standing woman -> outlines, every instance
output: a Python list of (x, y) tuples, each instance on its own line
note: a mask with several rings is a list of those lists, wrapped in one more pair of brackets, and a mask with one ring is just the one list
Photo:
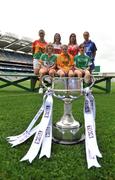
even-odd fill
[(73, 57), (78, 54), (79, 50), (77, 43), (76, 34), (74, 33), (72, 33), (69, 38), (68, 50), (69, 54), (71, 54)]
[(46, 48), (47, 43), (44, 38), (45, 36), (45, 31), (43, 30), (39, 30), (38, 36), (39, 34), (39, 39), (34, 41), (32, 44), (32, 48), (33, 60), (33, 64), (34, 74), (37, 75), (39, 74), (40, 65), (39, 64), (39, 60), (41, 56), (45, 51), (45, 46)]
[(90, 57), (92, 62), (90, 69), (92, 72), (95, 68), (95, 62), (94, 64), (96, 54), (97, 48), (94, 42), (89, 39), (90, 37), (90, 36), (89, 32), (85, 31), (83, 34), (84, 39), (85, 41), (83, 43), (85, 47), (85, 51), (86, 55)]
[(56, 33), (54, 36), (54, 40), (53, 44), (54, 50), (54, 54), (60, 54), (61, 52), (61, 37), (59, 33)]

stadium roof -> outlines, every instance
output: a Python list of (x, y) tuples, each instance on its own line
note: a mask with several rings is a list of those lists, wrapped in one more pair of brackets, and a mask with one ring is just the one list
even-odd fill
[(19, 52), (21, 53), (32, 54), (31, 51), (32, 40), (30, 38), (24, 37), (23, 36), (20, 40), (15, 34), (9, 33), (2, 34), (0, 31), (0, 49), (2, 49), (6, 50)]

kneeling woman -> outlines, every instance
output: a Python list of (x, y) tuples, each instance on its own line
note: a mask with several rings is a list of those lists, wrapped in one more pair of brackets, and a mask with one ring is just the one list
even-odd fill
[(54, 49), (52, 44), (50, 43), (46, 46), (46, 50), (45, 53), (41, 55), (40, 59), (41, 67), (39, 72), (40, 76), (40, 78), (47, 74), (48, 74), (53, 77), (55, 76), (56, 72), (55, 68), (56, 70), (56, 62), (57, 56), (54, 54), (53, 53)]
[(76, 74), (77, 74), (78, 70), (81, 72), (83, 78), (84, 77), (85, 78), (85, 82), (88, 83), (89, 83), (90, 79), (90, 70), (91, 60), (89, 56), (85, 55), (84, 51), (85, 52), (84, 46), (82, 43), (79, 47), (79, 49), (80, 55), (76, 55), (74, 58), (74, 61), (77, 68), (78, 69), (73, 72)]
[(68, 53), (68, 47), (67, 45), (63, 45), (62, 48), (62, 52), (59, 56), (58, 54), (57, 61), (57, 75), (59, 75), (61, 77), (67, 76), (71, 77), (74, 76), (73, 69), (74, 65), (74, 61), (73, 57), (69, 54)]

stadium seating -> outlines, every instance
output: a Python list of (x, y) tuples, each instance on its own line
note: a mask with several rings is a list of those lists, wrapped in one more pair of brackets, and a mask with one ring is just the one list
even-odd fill
[(4, 50), (0, 50), (0, 71), (5, 71), (10, 72), (14, 71), (21, 72), (27, 72), (30, 73), (28, 72), (32, 73), (33, 72), (32, 61), (32, 57), (31, 55), (27, 55), (14, 52), (9, 52)]
[[(34, 75), (33, 70), (32, 58), (31, 47), (32, 41), (31, 41), (27, 38), (18, 39), (15, 35), (10, 33), (6, 33), (6, 34), (0, 36), (0, 80), (6, 83), (0, 86), (0, 88), (2, 88), (8, 86), (13, 85), (17, 86), (26, 90), (32, 91), (35, 90), (35, 84), (37, 77)], [(31, 87), (29, 88), (27, 88), (23, 86), (18, 84), (19, 83), (25, 81), (30, 79), (31, 83)], [(14, 81), (14, 77), (18, 78), (18, 80)], [(9, 79), (8, 77), (10, 77), (10, 81)]]

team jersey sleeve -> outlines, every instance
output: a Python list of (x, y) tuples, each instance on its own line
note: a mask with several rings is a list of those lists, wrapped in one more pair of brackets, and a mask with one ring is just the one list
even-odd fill
[(32, 54), (34, 54), (35, 50), (35, 42), (33, 42), (32, 45)]
[(40, 60), (44, 61), (44, 56), (46, 55), (43, 54), (40, 56)]
[(97, 48), (94, 42), (93, 44), (93, 52), (97, 51)]

